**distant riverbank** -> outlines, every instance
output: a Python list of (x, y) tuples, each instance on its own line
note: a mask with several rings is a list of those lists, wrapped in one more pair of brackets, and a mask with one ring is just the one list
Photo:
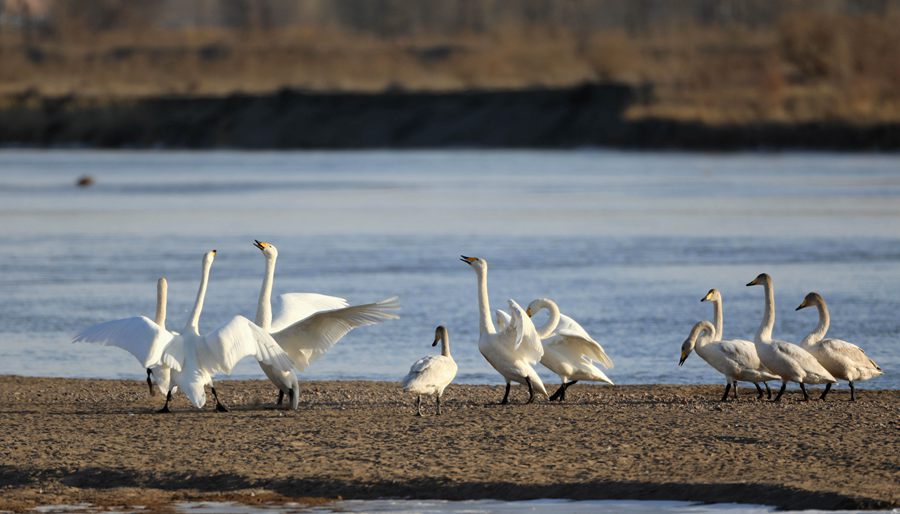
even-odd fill
[(900, 391), (865, 391), (856, 403), (849, 402), (846, 389), (835, 390), (826, 401), (800, 402), (792, 389), (781, 403), (758, 401), (748, 388), (737, 402), (719, 403), (720, 386), (599, 386), (580, 383), (569, 390), (566, 405), (540, 399), (526, 406), (523, 387), (514, 387), (511, 405), (499, 406), (503, 386), (451, 385), (444, 394), (442, 417), (433, 416), (433, 402), (426, 402), (424, 418), (414, 417), (414, 399), (389, 382), (302, 382), (299, 411), (275, 410), (275, 392), (268, 381), (217, 381), (217, 390), (229, 413), (193, 409), (179, 392), (170, 415), (155, 414), (163, 398), (150, 396), (144, 381), (97, 380), (0, 376), (0, 510), (23, 510), (46, 504), (151, 505), (156, 512), (172, 501), (204, 500), (282, 503), (312, 497), (367, 499), (390, 497), (446, 499), (656, 499), (764, 504), (793, 509), (849, 509), (898, 507), (896, 431)]
[(629, 148), (705, 150), (792, 149), (859, 151), (891, 151), (900, 149), (900, 123), (856, 125), (842, 121), (729, 124), (717, 125), (657, 118), (629, 119), (626, 110), (653, 95), (650, 89), (618, 84), (592, 84), (566, 88), (444, 92), (327, 93), (286, 90), (271, 94), (234, 94), (227, 96), (180, 96), (98, 100), (72, 96), (50, 98), (27, 94), (4, 98), (0, 105), (0, 146), (42, 147), (143, 148), (336, 149), (377, 148), (563, 148), (591, 146)]

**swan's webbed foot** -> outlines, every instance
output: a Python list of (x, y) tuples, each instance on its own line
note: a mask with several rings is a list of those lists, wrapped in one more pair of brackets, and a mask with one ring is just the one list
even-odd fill
[(215, 399), (216, 403), (215, 410), (218, 412), (229, 412), (229, 411), (219, 400), (215, 387), (213, 386), (211, 389)]
[(819, 400), (823, 400), (823, 402), (826, 398), (826, 396), (830, 390), (832, 386), (832, 383), (827, 383), (825, 388), (822, 394), (820, 395)]
[(566, 386), (565, 382), (564, 381), (557, 390), (549, 397), (549, 401), (561, 400), (563, 396)]
[(577, 383), (577, 380), (574, 380), (564, 384), (564, 387), (560, 398), (560, 402), (562, 402), (566, 401), (566, 397), (567, 389), (571, 386)]
[(780, 402), (782, 396), (786, 389), (787, 383), (787, 381), (783, 381), (780, 389), (778, 393), (774, 399), (772, 401), (776, 402)]
[(509, 402), (509, 395), (511, 387), (511, 383), (507, 381), (506, 386), (505, 393), (500, 403), (500, 405), (507, 405)]
[(167, 394), (164, 406), (156, 412), (159, 413), (169, 413), (171, 412), (168, 405), (172, 398), (172, 394), (171, 389)]
[(529, 397), (526, 403), (526, 404), (530, 404), (533, 403), (534, 399), (534, 393), (533, 386), (529, 377), (525, 377), (525, 380), (528, 387), (529, 393)]
[(755, 386), (758, 393), (757, 397), (755, 398), (758, 400), (762, 399), (764, 395), (764, 390), (760, 387), (759, 383), (754, 382), (754, 386)]
[(803, 394), (803, 401), (809, 401), (810, 398), (805, 388), (805, 384), (801, 382), (799, 384), (801, 390)]

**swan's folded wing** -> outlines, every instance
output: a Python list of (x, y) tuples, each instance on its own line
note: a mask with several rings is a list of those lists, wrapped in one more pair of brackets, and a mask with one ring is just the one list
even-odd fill
[(819, 343), (825, 350), (840, 358), (857, 366), (870, 367), (877, 370), (882, 370), (873, 360), (869, 358), (862, 348), (852, 343), (837, 339), (825, 339)]
[(585, 331), (572, 330), (568, 328), (556, 332), (560, 340), (566, 344), (570, 344), (579, 349), (580, 353), (600, 363), (607, 368), (613, 368), (614, 364), (601, 345), (589, 336), (585, 337), (586, 333)]
[(220, 328), (204, 336), (202, 344), (197, 349), (197, 357), (199, 366), (212, 371), (229, 374), (235, 365), (245, 357), (253, 356), (259, 361), (274, 367), (277, 371), (290, 371), (293, 365), (287, 354), (281, 349), (272, 337), (261, 328), (243, 316), (236, 316)]
[(507, 313), (501, 309), (495, 309), (495, 315), (497, 326), (497, 331), (502, 331), (509, 327), (511, 323), (511, 316)]
[(271, 335), (291, 358), (298, 370), (302, 371), (316, 358), (322, 355), (350, 331), (357, 327), (375, 324), (386, 320), (399, 318), (395, 312), (400, 307), (397, 296), (379, 302), (353, 306), (316, 313), (285, 328)]
[(111, 321), (95, 325), (83, 331), (72, 340), (76, 343), (91, 343), (122, 348), (130, 353), (146, 368), (150, 367), (158, 363), (163, 349), (171, 340), (173, 335), (145, 316), (139, 316)]
[(342, 298), (314, 293), (287, 293), (278, 296), (272, 300), (272, 307), (273, 317), (271, 327), (271, 332), (276, 332), (317, 312), (342, 308), (349, 305), (347, 301)]

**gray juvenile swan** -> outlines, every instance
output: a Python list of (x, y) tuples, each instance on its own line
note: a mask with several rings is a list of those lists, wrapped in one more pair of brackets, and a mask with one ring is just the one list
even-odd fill
[(439, 341), (442, 343), (441, 354), (423, 357), (414, 363), (402, 381), (402, 387), (405, 391), (415, 393), (417, 397), (416, 408), (416, 415), (421, 417), (421, 395), (434, 395), (436, 403), (436, 415), (442, 415), (440, 400), (444, 390), (452, 381), (457, 373), (457, 365), (450, 353), (450, 343), (448, 330), (443, 326), (438, 326), (435, 331), (435, 335), (432, 346), (436, 346)]
[[(857, 345), (838, 339), (824, 339), (830, 325), (830, 315), (824, 298), (816, 292), (809, 292), (796, 310), (812, 306), (817, 307), (819, 318), (817, 327), (801, 341), (802, 347), (811, 353), (835, 378), (848, 381), (851, 394), (851, 402), (856, 400), (854, 385), (854, 381), (867, 380), (878, 376), (883, 373), (880, 367)], [(828, 383), (820, 398), (824, 400), (832, 385)]]

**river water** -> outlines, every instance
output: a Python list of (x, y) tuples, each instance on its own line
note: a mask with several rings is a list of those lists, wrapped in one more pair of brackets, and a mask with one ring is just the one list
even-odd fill
[[(0, 151), (0, 321), (0, 374), (141, 379), (144, 373), (133, 357), (118, 349), (69, 344), (73, 334), (97, 322), (140, 314), (153, 316), (157, 276), (169, 278), (169, 326), (176, 329), (185, 322), (196, 292), (203, 251), (219, 249), (200, 328), (213, 329), (236, 313), (253, 316), (264, 265), (252, 239), (271, 241), (280, 248), (275, 292), (310, 291), (342, 296), (357, 304), (399, 294), (402, 319), (352, 332), (304, 374), (307, 379), (400, 379), (414, 360), (430, 352), (434, 326), (448, 325), (461, 383), (503, 383), (478, 353), (475, 274), (457, 259), (460, 253), (489, 260), (489, 282), (493, 307), (505, 307), (507, 297), (525, 304), (535, 297), (552, 297), (604, 346), (616, 364), (607, 374), (617, 383), (718, 383), (722, 379), (695, 355), (678, 368), (679, 347), (695, 321), (711, 318), (711, 306), (698, 302), (710, 287), (720, 288), (725, 300), (725, 337), (752, 338), (762, 314), (763, 289), (743, 286), (763, 271), (775, 277), (777, 308), (776, 338), (797, 340), (816, 325), (815, 309), (793, 312), (808, 291), (817, 290), (828, 300), (832, 316), (831, 335), (860, 344), (887, 372), (860, 387), (897, 388), (900, 353), (900, 156), (787, 153), (705, 154), (600, 151), (244, 152)], [(238, 364), (233, 377), (262, 378), (253, 360)], [(85, 174), (97, 179), (91, 188), (75, 188), (75, 180)], [(558, 380), (545, 370), (545, 381)]]

